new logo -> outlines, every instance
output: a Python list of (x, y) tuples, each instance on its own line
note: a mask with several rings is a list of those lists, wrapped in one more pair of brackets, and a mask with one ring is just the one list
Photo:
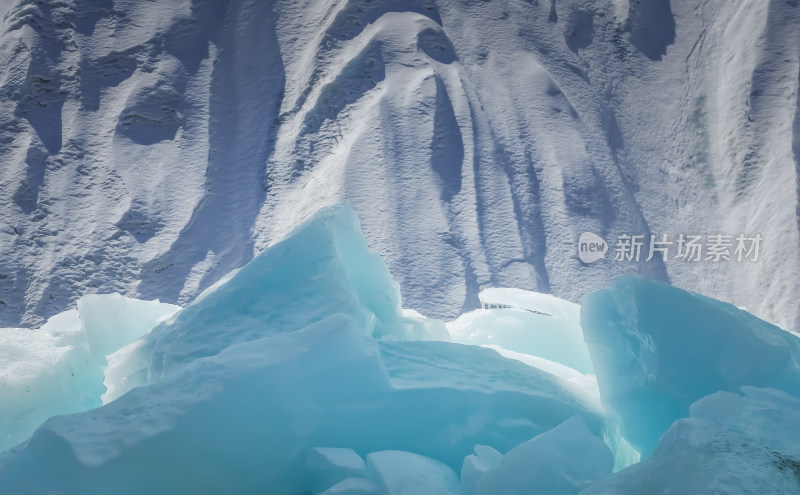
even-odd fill
[(580, 235), (578, 242), (578, 256), (581, 262), (586, 264), (590, 264), (600, 259), (605, 258), (605, 255), (608, 250), (608, 244), (599, 236), (590, 232), (585, 232)]

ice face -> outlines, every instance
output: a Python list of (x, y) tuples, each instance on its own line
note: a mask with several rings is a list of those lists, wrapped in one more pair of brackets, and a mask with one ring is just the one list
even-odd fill
[(465, 313), (455, 320), (446, 323), (452, 342), (481, 346), (495, 350), (505, 357), (517, 360), (558, 377), (567, 382), (600, 408), (599, 394), (590, 355), (580, 325), (580, 306), (551, 295), (511, 288), (489, 288), (478, 294), (484, 308)]
[[(0, 456), (0, 493), (25, 493), (57, 487), (61, 493), (88, 495), (106, 493), (111, 479), (118, 495), (149, 493), (293, 493), (324, 489), (336, 493), (357, 493), (377, 487), (378, 493), (417, 493), (425, 480), (448, 491), (458, 490), (456, 471), (478, 443), (505, 452), (579, 414), (594, 436), (603, 433), (602, 413), (561, 378), (477, 346), (409, 338), (442, 338), (442, 324), (402, 312), (397, 286), (378, 257), (367, 250), (354, 213), (346, 206), (326, 210), (137, 341), (112, 355), (105, 382), (115, 384), (113, 402), (84, 413), (53, 417), (36, 430), (29, 441)], [(366, 477), (361, 477), (358, 458), (366, 459)], [(413, 473), (426, 472), (424, 480), (413, 481)]]
[[(95, 393), (89, 392), (88, 397), (74, 389), (86, 389), (81, 386), (73, 387), (87, 375), (91, 375), (91, 371), (85, 366), (74, 367), (80, 365), (79, 353), (52, 332), (13, 328), (0, 330), (0, 450), (4, 450), (26, 439), (38, 425), (50, 416), (57, 413), (79, 411), (96, 405), (96, 401), (92, 400)], [(80, 326), (76, 310), (50, 318), (51, 325), (76, 331)]]
[[(39, 429), (24, 447), (10, 452), (0, 462), (0, 490), (36, 490), (50, 482), (33, 475), (41, 469), (54, 469), (58, 485), (68, 493), (105, 493), (108, 479), (117, 479), (122, 486), (117, 494), (185, 492), (223, 493), (223, 487), (247, 493), (266, 486), (278, 493), (291, 493), (308, 488), (307, 469), (299, 460), (313, 444), (349, 448), (363, 454), (385, 450), (408, 450), (456, 470), (475, 444), (492, 444), (504, 450), (553, 427), (574, 414), (584, 414), (599, 428), (600, 418), (582, 406), (580, 400), (561, 388), (555, 378), (483, 348), (438, 342), (383, 343), (377, 348), (350, 316), (337, 314), (297, 331), (278, 334), (231, 347), (218, 354), (188, 363), (153, 385), (137, 388), (102, 408), (77, 415), (52, 418)], [(230, 459), (236, 459), (237, 470), (229, 469)]]
[(474, 449), (474, 454), (466, 456), (463, 463), (460, 475), (460, 495), (475, 495), (477, 481), (485, 475), (496, 466), (503, 459), (503, 455), (491, 447), (484, 445), (476, 445)]
[[(798, 338), (728, 305), (645, 280), (624, 279), (586, 299), (578, 320), (576, 306), (522, 291), (488, 291), (485, 303), (510, 308), (480, 310), (457, 322), (452, 343), (443, 323), (402, 308), (398, 288), (380, 259), (367, 249), (352, 209), (341, 206), (324, 210), (245, 267), (228, 275), (184, 309), (112, 296), (90, 296), (34, 333), (1, 331), (0, 361), (7, 386), (0, 407), (4, 428), (23, 438), (41, 422), (29, 439), (0, 455), (0, 493), (84, 495), (123, 495), (193, 493), (305, 493), (385, 495), (531, 493), (639, 493), (647, 490), (689, 494), (699, 486), (714, 493), (746, 493), (767, 487), (773, 492), (796, 493), (799, 447), (794, 431), (799, 420)], [(590, 375), (573, 368), (587, 348), (577, 340), (585, 337), (603, 404), (579, 384)], [(635, 447), (645, 452), (645, 461), (609, 474), (639, 459)], [(33, 383), (30, 394), (20, 386)]]
[(637, 278), (623, 278), (614, 282), (610, 289), (595, 292), (585, 298), (581, 311), (581, 323), (594, 364), (603, 404), (610, 415), (620, 419), (623, 435), (646, 456), (655, 448), (659, 438), (676, 419), (689, 416), (689, 406), (700, 398), (718, 391), (736, 391), (743, 385), (778, 388), (797, 396), (800, 390), (800, 338), (731, 305), (659, 283)]
[(142, 336), (163, 320), (180, 310), (180, 306), (160, 303), (156, 301), (143, 301), (125, 297), (118, 294), (85, 295), (78, 301), (77, 306), (81, 322), (81, 329), (86, 342), (87, 348), (97, 362), (103, 362), (107, 356), (113, 353)]
[(60, 414), (68, 414), (98, 407), (102, 404), (101, 396), (106, 390), (104, 386), (106, 364), (106, 356), (142, 336), (163, 318), (181, 309), (173, 305), (130, 299), (117, 294), (84, 296), (77, 302), (78, 309), (66, 311), (51, 318), (40, 329), (0, 329), (0, 450), (4, 450), (24, 440), (48, 417)]
[(136, 386), (158, 381), (173, 367), (214, 354), (227, 347), (278, 333), (294, 331), (336, 313), (348, 314), (365, 335), (397, 340), (446, 338), (444, 329), (417, 316), (404, 317), (401, 310), (399, 288), (379, 256), (367, 248), (355, 213), (347, 205), (324, 209), (311, 221), (299, 227), (284, 240), (253, 260), (245, 269), (235, 271), (205, 292), (173, 318), (156, 327), (146, 338), (112, 357), (115, 397)]
[(480, 298), (485, 309), (467, 312), (447, 325), (453, 341), (467, 344), (496, 346), (505, 350), (534, 356), (572, 368), (582, 374), (590, 374), (594, 372), (590, 356), (584, 340), (580, 325), (580, 306), (550, 295), (516, 289), (491, 288), (481, 292)]
[(777, 452), (796, 460), (800, 460), (800, 436), (796, 434), (800, 420), (800, 399), (778, 390), (743, 386), (738, 393), (728, 392), (720, 392), (704, 397), (690, 406), (690, 417), (712, 421), (727, 429), (747, 436)]
[[(311, 482), (311, 488), (313, 492), (318, 493), (335, 486), (348, 479), (366, 479), (366, 465), (364, 459), (351, 449), (347, 448), (312, 448), (307, 455), (307, 467)], [(338, 490), (344, 489), (348, 484), (339, 486)]]
[(385, 451), (372, 453), (367, 456), (367, 468), (371, 478), (376, 481), (382, 493), (397, 495), (456, 495), (458, 491), (458, 479), (456, 475), (449, 467), (442, 463), (413, 453), (400, 451)]
[[(496, 494), (519, 495), (534, 493), (545, 493), (550, 495), (573, 494), (597, 480), (611, 473), (614, 462), (612, 453), (603, 441), (593, 435), (580, 417), (575, 416), (556, 427), (511, 449), (505, 456), (495, 460), (494, 455), (476, 450), (477, 456), (468, 457), (462, 470), (461, 494), (490, 495)], [(467, 480), (462, 476), (467, 470)]]
[(739, 393), (717, 392), (698, 401), (691, 406), (691, 417), (678, 420), (667, 430), (650, 458), (605, 479), (581, 493), (587, 495), (637, 493), (694, 493), (725, 494), (800, 493), (800, 438), (797, 433), (800, 416), (800, 400), (778, 390), (743, 387)]

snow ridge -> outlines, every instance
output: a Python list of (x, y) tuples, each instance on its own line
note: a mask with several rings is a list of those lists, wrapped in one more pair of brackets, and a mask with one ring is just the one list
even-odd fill
[[(750, 0), (738, 6), (722, 0), (471, 2), (428, 0), (175, 1), (164, 4), (77, 0), (24, 2), (9, 7), (0, 29), (0, 199), (0, 325), (36, 325), (87, 292), (112, 292), (182, 304), (278, 240), (321, 207), (348, 200), (359, 214), (369, 246), (383, 257), (401, 284), (405, 305), (431, 316), (448, 317), (478, 306), (477, 292), (489, 286), (511, 286), (546, 292), (575, 301), (622, 273), (637, 273), (735, 303), (767, 319), (800, 329), (800, 216), (798, 212), (798, 76), (800, 72), (800, 8), (796, 2)], [(619, 234), (761, 233), (765, 247), (758, 263), (616, 262), (613, 257), (588, 266), (577, 260), (575, 242), (583, 231), (595, 232), (611, 243)]]

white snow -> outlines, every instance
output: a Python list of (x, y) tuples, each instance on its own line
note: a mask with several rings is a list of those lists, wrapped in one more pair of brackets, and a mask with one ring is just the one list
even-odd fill
[[(800, 63), (799, 10), (792, 2), (569, 0), (554, 2), (461, 2), (453, 0), (247, 2), (119, 2), (72, 0), (0, 5), (7, 15), (0, 25), (0, 202), (0, 324), (35, 327), (88, 292), (118, 293), (185, 305), (233, 268), (240, 267), (323, 206), (349, 199), (361, 218), (369, 246), (381, 255), (397, 278), (408, 305), (431, 317), (449, 318), (479, 306), (478, 293), (487, 287), (520, 287), (575, 301), (620, 274), (635, 272), (750, 308), (755, 315), (799, 328), (800, 237), (797, 218), (797, 74)], [(762, 234), (765, 242), (759, 261), (751, 263), (615, 262), (612, 256), (587, 266), (576, 258), (575, 240), (585, 231), (601, 235), (612, 246), (617, 234)]]

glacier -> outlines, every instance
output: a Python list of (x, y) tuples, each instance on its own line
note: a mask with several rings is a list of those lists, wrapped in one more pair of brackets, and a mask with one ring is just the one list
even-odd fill
[(480, 297), (485, 307), (493, 305), (492, 301), (502, 301), (502, 308), (480, 309), (465, 313), (447, 324), (447, 329), (454, 342), (492, 346), (502, 351), (508, 351), (531, 355), (564, 365), (583, 374), (594, 373), (588, 349), (584, 342), (580, 324), (580, 306), (549, 295), (515, 289), (490, 288), (481, 292)]
[(602, 440), (592, 434), (580, 417), (574, 416), (553, 429), (515, 447), (495, 461), (494, 465), (477, 476), (470, 476), (477, 479), (473, 485), (469, 484), (469, 477), (465, 480), (463, 470), (462, 475), (461, 493), (467, 495), (486, 495), (495, 494), (522, 495), (535, 490), (540, 493), (554, 494), (577, 493), (582, 489), (611, 472), (614, 461), (611, 451)]
[(592, 357), (602, 400), (607, 412), (622, 419), (624, 437), (645, 455), (650, 453), (666, 429), (677, 419), (687, 416), (693, 403), (705, 396), (719, 391), (736, 392), (743, 386), (772, 387), (800, 397), (800, 338), (729, 304), (702, 296), (674, 290), (664, 285), (638, 278), (623, 278), (614, 282), (609, 289), (591, 293), (584, 299), (581, 310), (582, 329)]
[[(419, 322), (425, 318), (403, 316), (398, 287), (377, 255), (368, 251), (353, 210), (343, 206), (325, 210), (240, 270), (232, 273), (183, 309), (157, 325), (137, 341), (114, 352), (109, 358), (105, 384), (116, 393), (104, 406), (76, 414), (49, 418), (24, 442), (0, 456), (0, 492), (23, 493), (52, 490), (62, 493), (105, 494), (112, 479), (117, 493), (301, 493), (310, 490), (307, 459), (323, 448), (350, 449), (366, 459), (366, 474), (359, 477), (383, 489), (406, 482), (392, 460), (395, 456), (436, 473), (456, 473), (476, 445), (491, 445), (504, 452), (578, 414), (593, 434), (600, 436), (604, 428), (602, 414), (591, 398), (559, 377), (481, 347), (434, 340), (414, 340), (436, 325)], [(44, 469), (52, 476), (37, 476)]]
[[(92, 0), (0, 1), (0, 205), (0, 325), (36, 327), (89, 292), (111, 293), (185, 306), (204, 290), (278, 241), (320, 207), (349, 200), (361, 218), (368, 245), (385, 258), (409, 306), (431, 317), (450, 319), (479, 306), (478, 293), (490, 287), (518, 287), (576, 301), (622, 274), (640, 274), (745, 307), (761, 318), (800, 330), (800, 234), (798, 230), (798, 80), (800, 7), (788, 0), (590, 0), (464, 2), (457, 0), (175, 0), (167, 2)], [(586, 266), (576, 257), (575, 243), (582, 232), (593, 232), (612, 244), (619, 234), (763, 234), (765, 247), (758, 263), (688, 263), (673, 259), (618, 263), (611, 257)]]
[(178, 311), (180, 307), (153, 301), (142, 301), (126, 298), (117, 294), (87, 295), (78, 300), (76, 308), (52, 317), (38, 330), (8, 328), (0, 330), (0, 427), (0, 450), (5, 450), (25, 440), (47, 417), (83, 411), (101, 406), (106, 392), (105, 380), (108, 376), (106, 356), (134, 342), (153, 328), (157, 323)]
[(602, 480), (582, 492), (585, 495), (621, 495), (631, 493), (705, 493), (754, 495), (766, 493), (786, 494), (797, 493), (800, 488), (800, 473), (798, 431), (798, 399), (775, 389), (766, 388), (742, 387), (738, 393), (720, 392), (708, 396), (693, 404), (690, 417), (681, 419), (672, 424), (662, 437), (651, 458)]
[[(156, 301), (136, 301), (117, 295), (84, 296), (76, 309), (57, 315), (39, 330), (0, 331), (0, 338), (15, 338), (16, 354), (0, 353), (4, 381), (17, 387), (0, 402), (0, 418), (22, 417), (27, 423), (0, 422), (0, 492), (21, 495), (43, 493), (71, 495), (204, 493), (286, 493), (394, 495), (528, 493), (568, 494), (685, 493), (796, 493), (800, 486), (800, 438), (798, 434), (800, 338), (728, 304), (642, 278), (624, 278), (588, 296), (580, 307), (549, 295), (510, 289), (489, 290), (481, 299), (502, 308), (475, 310), (482, 317), (478, 328), (471, 313), (445, 324), (403, 307), (399, 287), (378, 255), (369, 250), (355, 213), (347, 204), (323, 209), (239, 270), (230, 272), (183, 309)], [(79, 359), (90, 364), (85, 377), (71, 378), (69, 366)], [(86, 397), (85, 402), (52, 409), (59, 398)], [(26, 382), (47, 389), (23, 400)], [(486, 331), (502, 338), (502, 347), (485, 343)], [(520, 320), (528, 317), (532, 338), (520, 332)], [(573, 369), (588, 351), (591, 369)], [(549, 345), (565, 335), (568, 352)], [(25, 428), (24, 439), (6, 437), (20, 428)], [(585, 343), (570, 340), (578, 331)]]

